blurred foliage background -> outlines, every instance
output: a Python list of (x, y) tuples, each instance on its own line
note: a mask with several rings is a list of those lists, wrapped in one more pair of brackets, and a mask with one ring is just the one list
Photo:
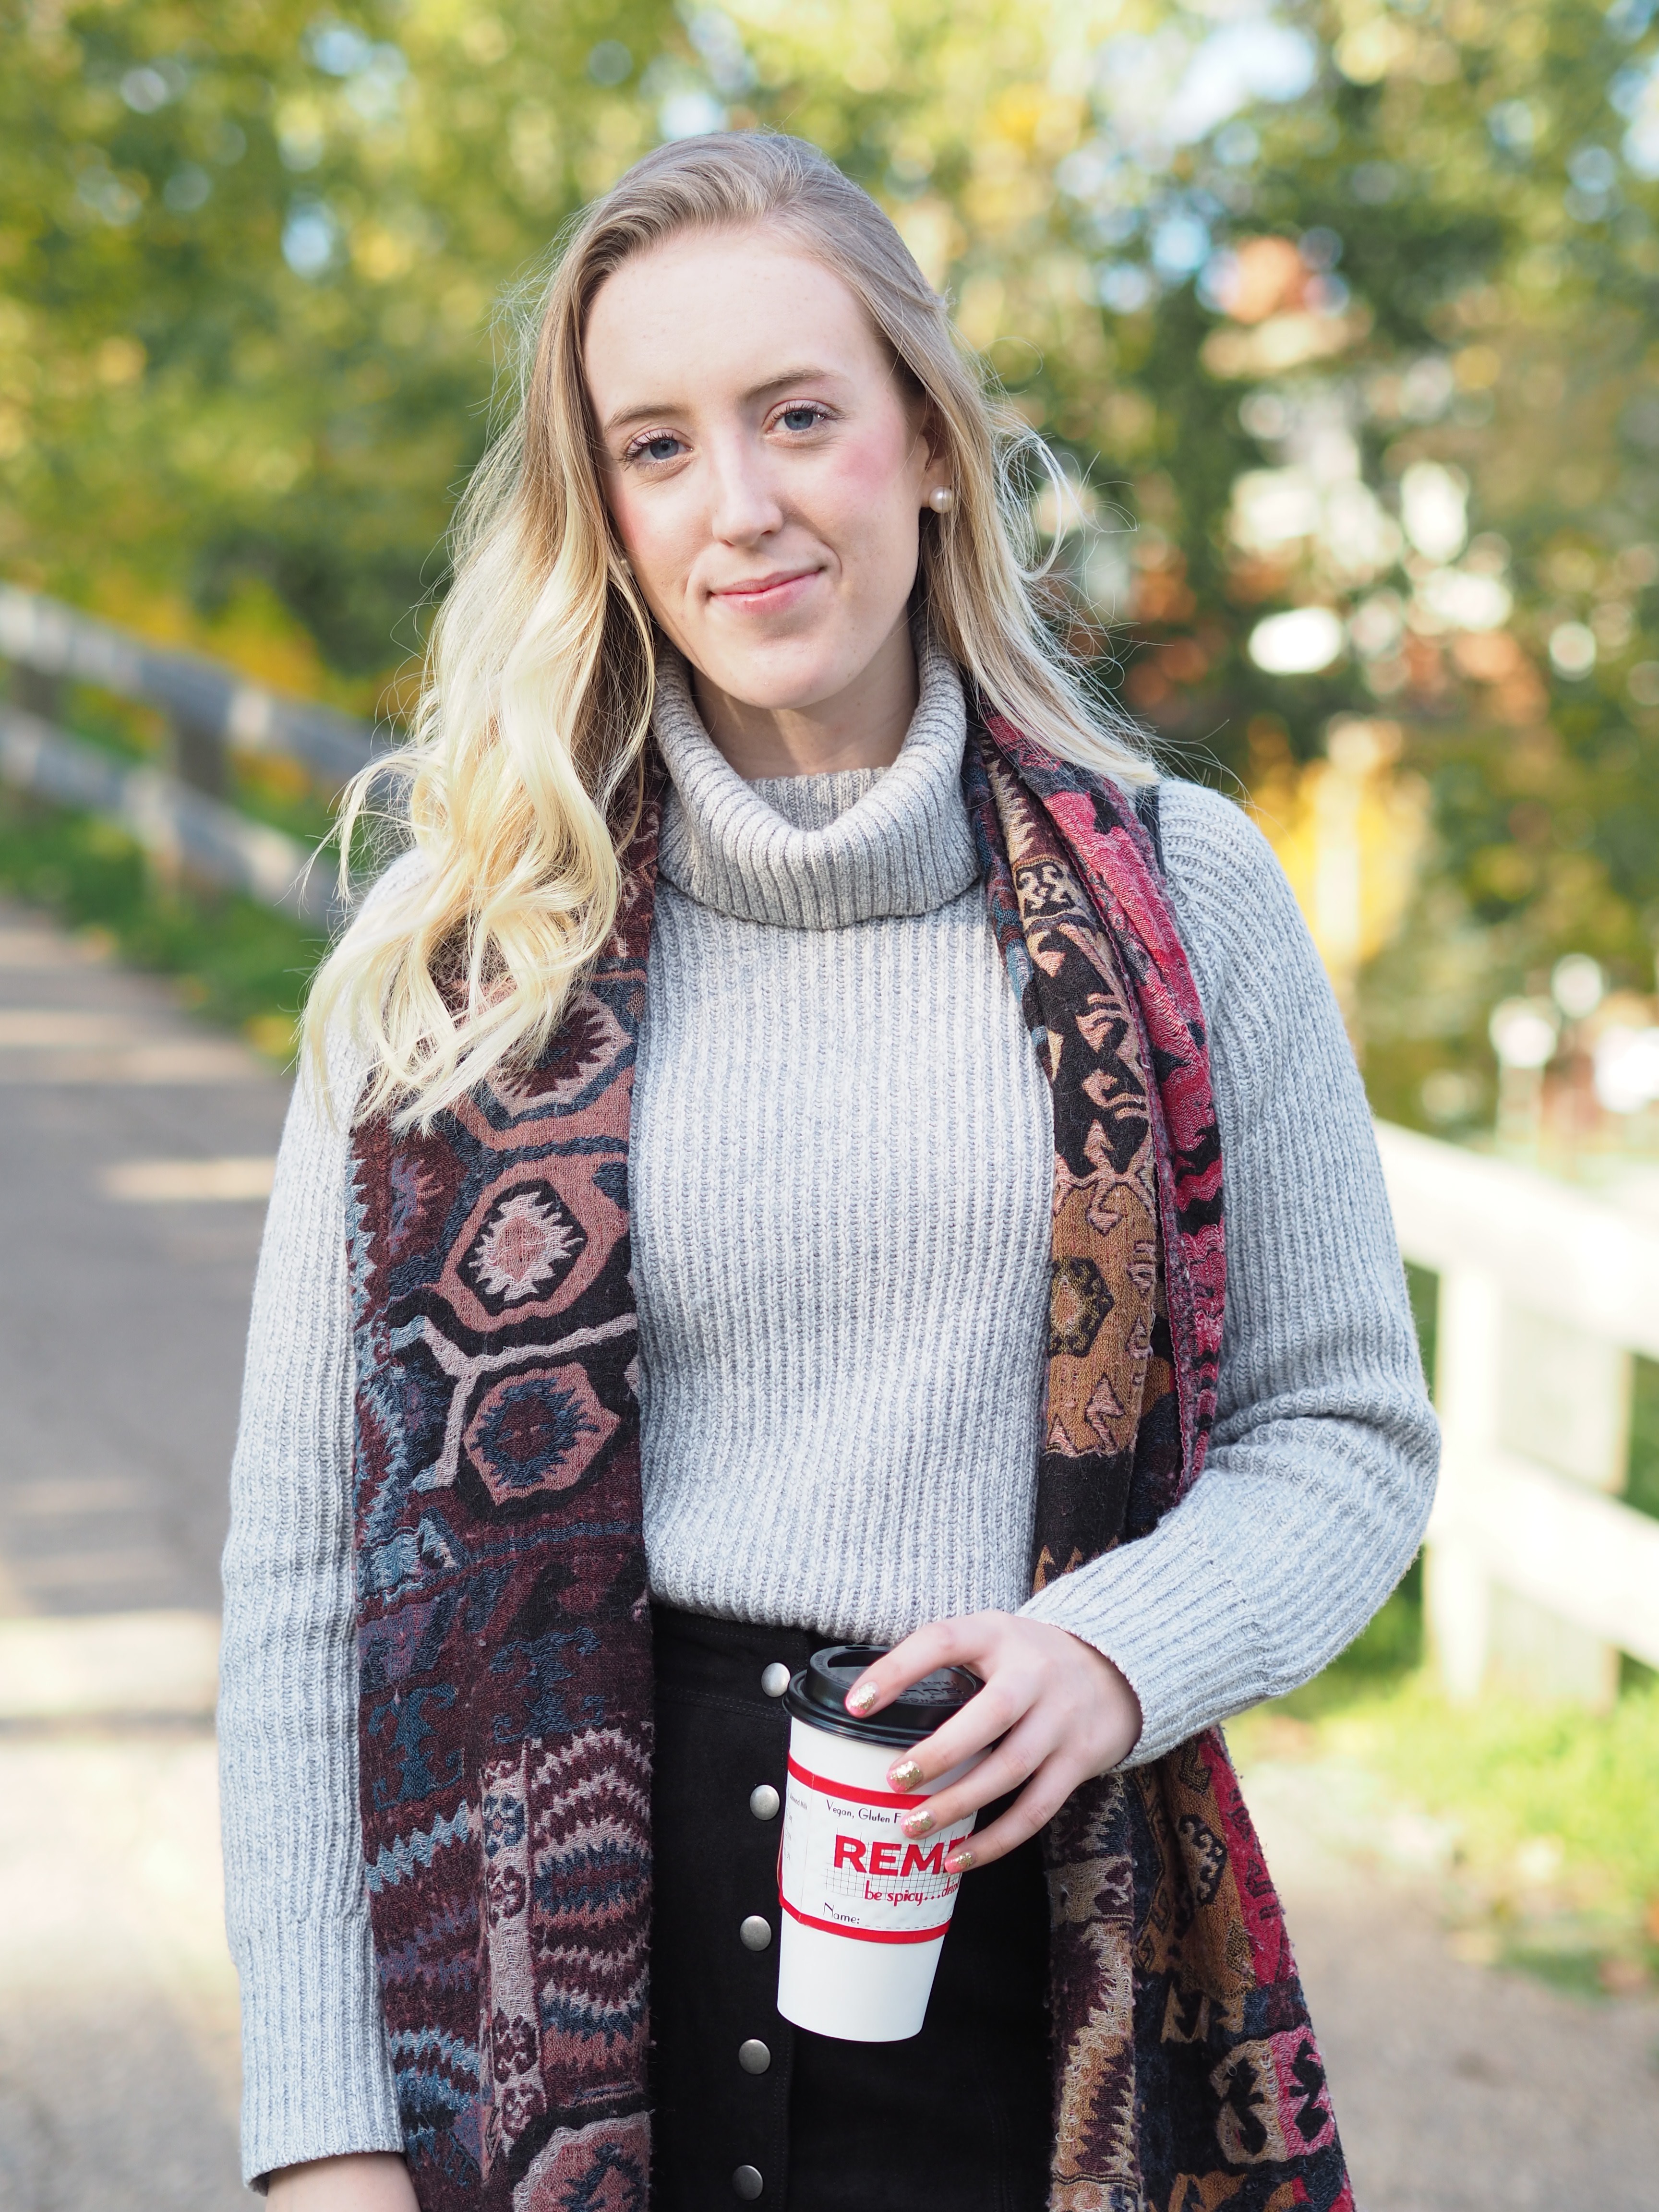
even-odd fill
[(1056, 556), (1056, 616), (1156, 733), (1170, 765), (1249, 794), (1298, 886), (1344, 999), (1378, 1110), (1457, 1135), (1491, 1124), (1497, 1083), (1487, 1016), (1505, 996), (1546, 997), (1562, 955), (1594, 956), (1622, 1036), (1650, 1026), (1659, 902), (1659, 37), (1651, 0), (732, 0), (725, 9), (638, 0), (375, 0), (336, 11), (313, 0), (4, 0), (0, 64), (0, 573), (368, 713), (394, 705), (442, 568), (448, 505), (484, 441), (509, 329), (563, 220), (654, 140), (722, 125), (783, 127), (814, 137), (885, 204), (995, 374), (1061, 459), (1072, 490), (1037, 511)]

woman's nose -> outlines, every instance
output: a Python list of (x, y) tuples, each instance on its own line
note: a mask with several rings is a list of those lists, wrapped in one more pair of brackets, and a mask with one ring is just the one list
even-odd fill
[(764, 456), (744, 446), (735, 446), (715, 457), (710, 524), (712, 533), (723, 541), (740, 544), (751, 543), (780, 529), (783, 518), (782, 508), (770, 479)]

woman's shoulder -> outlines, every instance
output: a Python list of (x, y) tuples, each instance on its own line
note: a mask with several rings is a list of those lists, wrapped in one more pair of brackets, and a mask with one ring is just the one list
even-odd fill
[(1218, 890), (1259, 888), (1270, 880), (1284, 881), (1283, 873), (1270, 842), (1241, 803), (1211, 787), (1177, 778), (1163, 778), (1158, 785), (1158, 817), (1165, 867), (1172, 880), (1213, 882)]
[(410, 845), (394, 853), (386, 859), (363, 887), (354, 887), (356, 915), (384, 914), (386, 908), (416, 889), (429, 872), (429, 858), (417, 847)]
[[(325, 1147), (339, 1146), (350, 1123), (352, 1106), (369, 1071), (370, 1055), (348, 1012), (337, 1006), (331, 1012), (323, 1032), (323, 1057), (320, 1067), (307, 1053), (301, 1054), (293, 1119), (296, 1138), (307, 1132), (314, 1142)], [(429, 870), (427, 857), (412, 846), (394, 853), (374, 872), (354, 879), (349, 927), (380, 927), (421, 884)]]
[(1214, 789), (1178, 779), (1167, 779), (1158, 786), (1158, 823), (1165, 872), (1178, 926), (1202, 995), (1212, 1009), (1236, 976), (1268, 977), (1324, 992), (1323, 970), (1297, 900), (1272, 845), (1243, 806)]

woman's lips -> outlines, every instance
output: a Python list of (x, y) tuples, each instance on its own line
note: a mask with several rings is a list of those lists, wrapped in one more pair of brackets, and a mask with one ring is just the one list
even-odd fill
[(794, 605), (821, 572), (817, 567), (745, 581), (712, 592), (710, 597), (739, 611), (772, 612)]

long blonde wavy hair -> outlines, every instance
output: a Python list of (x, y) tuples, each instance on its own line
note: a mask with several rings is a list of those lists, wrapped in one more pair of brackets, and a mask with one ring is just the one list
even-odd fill
[(1022, 471), (1036, 442), (1013, 410), (996, 398), (887, 215), (813, 146), (787, 136), (716, 134), (664, 145), (643, 158), (571, 226), (518, 351), (516, 411), (472, 477), (453, 523), (453, 580), (434, 623), (410, 742), (353, 781), (340, 809), (342, 866), (382, 778), (395, 778), (399, 826), (422, 858), (400, 869), (351, 920), (319, 969), (307, 1008), (307, 1043), (322, 1073), (325, 1029), (347, 1025), (370, 1061), (356, 1112), (424, 1126), (495, 1068), (531, 1063), (549, 1044), (567, 1001), (613, 930), (622, 881), (619, 856), (637, 820), (653, 696), (655, 632), (607, 516), (581, 356), (587, 317), (599, 288), (623, 263), (684, 231), (776, 226), (834, 271), (860, 300), (914, 392), (957, 494), (949, 514), (924, 514), (916, 599), (926, 620), (984, 699), (1056, 754), (1133, 785), (1154, 779), (1135, 726), (1085, 696), (1076, 672), (1040, 620)]

